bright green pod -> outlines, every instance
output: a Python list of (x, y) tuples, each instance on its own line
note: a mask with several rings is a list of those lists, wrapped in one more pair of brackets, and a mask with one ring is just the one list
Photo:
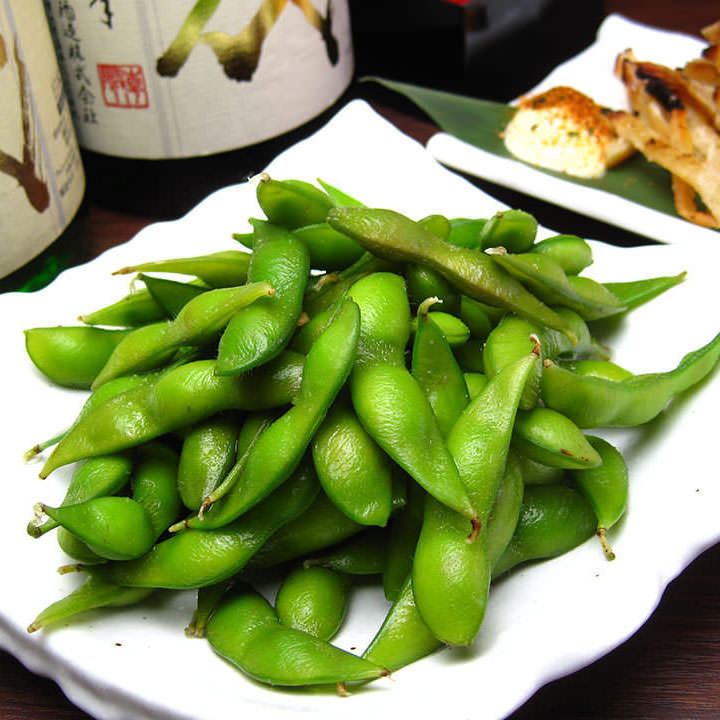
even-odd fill
[(164, 363), (182, 347), (203, 345), (214, 341), (219, 333), (234, 319), (241, 315), (240, 311), (262, 299), (271, 299), (275, 292), (274, 288), (266, 282), (253, 282), (239, 287), (214, 289), (201, 294), (189, 301), (172, 321), (152, 324), (136, 329), (125, 337), (115, 348), (93, 383), (93, 389), (109, 380), (122, 375), (152, 369)]
[(484, 227), (488, 220), (483, 218), (454, 218), (450, 220), (451, 228), (447, 238), (448, 242), (454, 245), (467, 248), (476, 249), (480, 247), (480, 238)]
[(335, 506), (325, 493), (321, 492), (311, 506), (299, 517), (286, 525), (270, 538), (251, 562), (253, 567), (264, 568), (274, 567), (288, 561), (303, 557), (335, 545), (363, 531), (366, 527), (355, 522)]
[(350, 266), (358, 260), (364, 252), (363, 248), (347, 236), (331, 228), (328, 224), (323, 222), (304, 226), (293, 230), (293, 234), (307, 246), (309, 254), (311, 268), (328, 271), (341, 270)]
[(75, 561), (85, 564), (94, 564), (107, 562), (105, 558), (94, 552), (81, 540), (63, 527), (59, 527), (57, 531), (57, 539), (58, 545), (63, 552)]
[(488, 520), (488, 529), (486, 541), (486, 551), (490, 567), (494, 567), (511, 541), (519, 520), (524, 492), (524, 481), (521, 462), (515, 453), (510, 452), (508, 456), (504, 475), (497, 492)]
[(319, 487), (311, 464), (304, 463), (296, 472), (291, 479), (264, 501), (241, 518), (222, 528), (211, 530), (185, 530), (159, 542), (144, 556), (128, 562), (109, 563), (88, 568), (88, 572), (108, 582), (125, 586), (176, 589), (191, 589), (215, 584), (235, 576), (279, 529), (303, 513), (316, 497)]
[(282, 624), (326, 641), (331, 640), (340, 629), (347, 613), (350, 585), (346, 576), (324, 567), (303, 567), (293, 571), (282, 582), (278, 590), (275, 601), (275, 609), (278, 619)]
[(404, 353), (409, 335), (409, 305), (402, 277), (389, 273), (377, 273), (366, 277), (354, 284), (349, 294), (359, 305), (361, 314), (360, 338), (356, 363), (349, 381), (353, 406), (361, 423), (376, 443), (406, 472), (440, 502), (447, 505), (469, 519), (474, 518), (474, 511), (445, 445), (431, 406), (419, 384), (404, 365)]
[(592, 249), (584, 239), (574, 235), (561, 234), (547, 238), (534, 244), (530, 252), (547, 256), (553, 259), (564, 271), (568, 275), (577, 275), (593, 263)]
[(227, 494), (215, 503), (202, 515), (189, 519), (186, 524), (190, 527), (214, 528), (222, 526), (244, 513), (287, 479), (298, 465), (351, 371), (355, 359), (359, 333), (360, 319), (358, 307), (351, 301), (346, 301), (338, 310), (334, 319), (314, 344), (306, 357), (301, 385), (292, 407), (268, 427), (259, 437), (250, 451), (242, 474)]
[(513, 446), (519, 453), (542, 464), (565, 469), (584, 469), (596, 467), (602, 463), (601, 458), (577, 425), (562, 414), (549, 408), (538, 407), (528, 411), (520, 411), (517, 416), (513, 433)]
[(484, 225), (481, 232), (479, 245), (482, 250), (501, 247), (512, 253), (523, 253), (528, 251), (534, 244), (538, 226), (537, 220), (530, 214), (517, 208), (496, 212)]
[(256, 194), (259, 205), (271, 223), (291, 230), (313, 224), (325, 222), (328, 211), (335, 206), (326, 193), (309, 183), (301, 180), (288, 180), (278, 181), (268, 177), (262, 179), (257, 188)]
[(505, 473), (513, 426), (522, 391), (534, 364), (539, 362), (539, 356), (533, 352), (509, 366), (491, 380), (482, 394), (466, 407), (448, 435), (447, 444), (465, 486), (478, 513), (479, 537), (469, 538), (459, 517), (429, 498), (426, 503), (423, 524), (414, 557), (412, 573), (413, 592), (419, 613), (434, 635), (445, 643), (453, 645), (469, 645), (474, 640), (483, 621), (487, 605), (492, 567), (487, 546), (487, 527), (489, 518)]
[(95, 379), (115, 349), (128, 334), (129, 330), (114, 330), (80, 326), (58, 326), (43, 328), (33, 328), (25, 331), (25, 344), (28, 355), (36, 368), (55, 384), (65, 387), (89, 389)]
[(142, 289), (132, 292), (120, 300), (92, 312), (80, 315), (78, 319), (88, 325), (103, 325), (115, 327), (136, 327), (167, 319), (168, 315), (162, 307), (155, 300), (147, 289)]
[[(557, 311), (573, 329), (577, 342), (572, 344), (564, 334), (548, 329), (513, 315), (507, 315), (493, 330), (488, 337), (483, 350), (483, 363), (485, 372), (489, 378), (497, 374), (500, 370), (529, 352), (535, 343), (534, 337), (540, 341), (541, 360), (554, 359), (564, 356), (584, 357), (595, 351), (587, 326), (580, 316), (570, 310), (562, 308)], [(523, 394), (520, 408), (528, 410), (536, 406), (539, 398), (542, 373), (542, 365), (538, 365), (529, 380)]]
[(381, 627), (363, 654), (364, 658), (391, 671), (395, 671), (427, 656), (440, 647), (441, 643), (426, 625), (417, 609), (411, 580), (409, 576), (402, 586)]
[(56, 507), (41, 505), (42, 511), (86, 544), (94, 553), (111, 560), (129, 560), (145, 554), (152, 546), (155, 539), (155, 532), (149, 515), (143, 505), (129, 498), (112, 496), (95, 498), (75, 505)]
[(220, 414), (201, 423), (190, 429), (183, 442), (179, 464), (177, 482), (183, 504), (190, 510), (199, 510), (204, 500), (221, 482), (235, 462), (239, 425), (238, 418), (231, 414)]
[[(454, 347), (466, 343), (470, 338), (470, 331), (468, 327), (460, 318), (445, 312), (437, 311), (428, 314), (428, 320), (438, 327), (442, 335), (449, 345)], [(411, 320), (411, 333), (416, 335), (418, 326), (418, 319), (416, 317)]]
[(485, 340), (502, 316), (502, 313), (497, 313), (497, 308), (492, 308), (484, 303), (477, 301), (464, 295), (460, 297), (460, 306), (459, 311), (460, 317), (468, 327), (473, 338), (480, 340)]
[(349, 575), (374, 575), (384, 573), (388, 542), (388, 535), (384, 529), (371, 528), (351, 538), (323, 554), (310, 557), (303, 562), (303, 567), (322, 567)]
[(408, 498), (406, 508), (394, 515), (389, 526), (389, 535), (387, 543), (387, 553), (383, 575), (383, 589), (386, 599), (394, 602), (399, 597), (404, 583), (411, 573), (414, 555), (421, 529), (427, 494), (418, 484), (410, 482), (408, 489)]
[(585, 359), (562, 363), (562, 367), (567, 369), (580, 375), (587, 376), (596, 377), (612, 381), (622, 381), (627, 379), (633, 377), (633, 373), (610, 361), (606, 360)]
[(467, 387), (470, 400), (475, 399), (485, 388), (488, 382), (488, 377), (484, 373), (474, 372), (465, 372), (464, 375), (465, 382)]
[(327, 194), (335, 207), (361, 207), (365, 205), (362, 202), (349, 195), (343, 191), (319, 178), (316, 179), (319, 184)]
[(199, 588), (196, 593), (196, 606), (190, 621), (185, 629), (185, 635), (190, 638), (202, 638), (206, 637), (207, 622), (223, 597), (229, 589), (234, 584), (234, 579), (222, 581), (213, 585), (209, 585)]
[(188, 283), (145, 275), (140, 275), (139, 279), (143, 281), (147, 289), (169, 318), (174, 319), (186, 304), (209, 289), (204, 284)]
[(121, 274), (155, 272), (175, 273), (193, 276), (198, 278), (212, 287), (233, 287), (245, 283), (250, 259), (249, 254), (238, 250), (228, 250), (200, 256), (167, 259), (148, 262), (122, 268), (113, 274)]
[(234, 409), (257, 410), (283, 406), (292, 400), (300, 386), (304, 357), (295, 353), (287, 352), (250, 376), (234, 377), (220, 377), (215, 372), (215, 363), (210, 360), (192, 362), (169, 370), (150, 382), (141, 384), (98, 405), (82, 416), (59, 443), (41, 471), (41, 477), (45, 477), (56, 468), (85, 458), (111, 454), (136, 446), (170, 432), (199, 422), (221, 411)]
[(392, 489), (391, 466), (389, 459), (373, 440), (360, 423), (351, 406), (344, 403), (336, 403), (330, 410), (312, 441), (312, 452), (314, 464), (322, 487), (333, 503), (353, 520), (363, 525), (386, 526), (392, 510)]
[(564, 320), (530, 293), (514, 278), (497, 265), (490, 257), (470, 249), (457, 247), (438, 238), (405, 216), (390, 210), (355, 208), (337, 208), (329, 211), (327, 220), (330, 225), (352, 237), (372, 253), (391, 261), (416, 263), (425, 265), (437, 271), (453, 284), (461, 293), (495, 306), (500, 306), (524, 316), (533, 321), (572, 335)]
[(628, 427), (640, 425), (651, 420), (661, 413), (671, 399), (701, 381), (715, 368), (720, 358), (720, 333), (704, 346), (684, 356), (675, 369), (665, 372), (636, 375), (623, 381), (612, 381), (597, 377), (579, 375), (553, 364), (544, 368), (542, 382), (542, 397), (545, 404), (563, 414), (581, 428), (608, 427)]
[(437, 237), (446, 241), (451, 229), (451, 225), (449, 220), (444, 216), (440, 214), (430, 214), (418, 220), (418, 224), (432, 233)]
[[(98, 497), (113, 495), (120, 491), (128, 482), (133, 465), (132, 459), (126, 453), (92, 458), (85, 461), (75, 468), (63, 500), (62, 505), (74, 505)], [(32, 537), (37, 537), (57, 527), (58, 523), (50, 519), (39, 525), (32, 521), (28, 527), (28, 532)]]
[(590, 503), (597, 518), (597, 526), (596, 533), (599, 538), (606, 556), (610, 561), (616, 558), (607, 540), (607, 531), (618, 522), (626, 510), (629, 490), (627, 465), (621, 452), (606, 440), (595, 436), (589, 436), (588, 441), (601, 457), (603, 463), (596, 468), (573, 471), (570, 476), (577, 487)]
[(259, 221), (254, 221), (256, 241), (248, 272), (248, 283), (268, 283), (274, 290), (274, 294), (261, 300), (239, 313), (230, 321), (222, 335), (218, 348), (217, 371), (219, 375), (237, 375), (264, 364), (276, 356), (284, 349), (296, 327), (300, 315), (310, 267), (308, 251), (304, 243), (284, 229)]
[(596, 528), (596, 518), (591, 506), (580, 492), (562, 485), (539, 485), (525, 488), (519, 520), (513, 537), (507, 548), (493, 568), (493, 580), (521, 563), (556, 557), (572, 550), (593, 536)]
[(176, 452), (169, 447), (159, 442), (151, 442), (138, 448), (136, 466), (132, 484), (133, 488), (132, 498), (146, 510), (157, 540), (177, 518), (181, 510), (182, 505), (177, 483), (179, 458)]
[(430, 404), (442, 435), (446, 438), (454, 424), (470, 400), (464, 376), (447, 341), (429, 313), (429, 304), (427, 300), (418, 307), (417, 325), (412, 352), (411, 368), (412, 374), (422, 389)]
[(28, 632), (35, 632), (50, 625), (54, 625), (94, 609), (129, 606), (140, 602), (150, 595), (154, 590), (145, 588), (128, 588), (110, 584), (93, 577), (88, 577), (82, 585), (68, 595), (53, 603), (43, 610), (27, 628)]
[(688, 272), (684, 271), (674, 276), (662, 276), (627, 282), (614, 282), (604, 283), (605, 288), (618, 298), (628, 310), (634, 309), (657, 297), (685, 280)]
[(623, 312), (626, 308), (616, 296), (602, 285), (589, 278), (567, 275), (560, 264), (548, 255), (527, 252), (520, 254), (510, 254), (498, 248), (491, 256), (493, 260), (516, 278), (538, 297), (551, 306), (563, 306), (575, 311), (586, 320), (595, 320), (611, 316)]
[(410, 303), (416, 307), (429, 298), (435, 297), (442, 302), (442, 307), (451, 313), (457, 309), (458, 301), (458, 294), (454, 287), (441, 275), (432, 269), (421, 265), (411, 264), (406, 267), (404, 274), (407, 286), (407, 292)]
[(260, 682), (276, 686), (334, 685), (340, 683), (366, 682), (387, 674), (386, 670), (313, 636), (280, 623), (272, 608), (262, 596), (245, 588), (223, 602), (210, 619), (207, 626), (207, 637), (213, 650), (247, 675)]

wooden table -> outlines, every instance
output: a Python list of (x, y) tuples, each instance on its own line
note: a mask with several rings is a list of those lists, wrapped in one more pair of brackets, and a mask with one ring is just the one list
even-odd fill
[[(515, 720), (529, 720), (533, 718), (614, 720), (639, 718), (657, 720), (717, 720), (720, 716), (720, 585), (717, 581), (720, 553), (720, 544), (706, 551), (669, 586), (658, 608), (648, 622), (622, 646), (589, 667), (544, 687), (511, 717)], [(90, 194), (59, 250), (74, 264), (88, 260), (109, 247), (125, 241), (150, 222), (179, 215), (197, 199), (227, 180), (222, 174), (207, 178), (196, 172), (196, 183), (184, 194), (158, 212), (144, 207), (120, 207)], [(29, 673), (11, 656), (0, 651), (0, 720), (79, 720), (90, 717), (69, 703), (54, 683)], [(606, 12), (618, 12), (645, 23), (693, 34), (717, 18), (709, 0), (607, 0)], [(621, 244), (634, 244), (648, 242), (608, 226), (484, 182), (472, 181), (510, 206), (522, 207), (536, 214), (541, 223), (560, 232), (569, 232)], [(409, 135), (423, 142), (437, 129), (420, 114), (375, 102), (375, 107)], [(253, 161), (259, 170), (277, 150), (268, 144), (258, 149)], [(671, 518), (658, 518), (658, 532), (672, 532)], [(321, 119), (288, 138), (292, 142), (325, 120)], [(228, 172), (227, 182), (239, 180)], [(4, 583), (21, 580), (4, 578)], [(116, 200), (123, 195), (120, 187)]]

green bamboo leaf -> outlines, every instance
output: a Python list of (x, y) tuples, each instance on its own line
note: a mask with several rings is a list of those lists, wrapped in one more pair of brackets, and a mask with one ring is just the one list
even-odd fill
[[(465, 142), (498, 156), (519, 161), (505, 147), (501, 134), (515, 111), (514, 107), (501, 103), (459, 95), (373, 76), (362, 78), (362, 81), (375, 82), (409, 99), (428, 115), (443, 131)], [(524, 163), (535, 169), (563, 180), (617, 195), (631, 201), (678, 218), (673, 201), (670, 174), (658, 165), (648, 162), (639, 152), (607, 173), (602, 178), (582, 179)]]

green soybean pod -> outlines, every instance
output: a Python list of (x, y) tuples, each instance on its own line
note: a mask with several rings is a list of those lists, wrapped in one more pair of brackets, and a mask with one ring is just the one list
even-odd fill
[(651, 420), (659, 414), (673, 397), (683, 392), (702, 380), (715, 368), (720, 358), (720, 333), (704, 346), (684, 356), (675, 368), (666, 372), (642, 374), (620, 381), (612, 381), (597, 377), (579, 375), (550, 363), (544, 368), (542, 382), (542, 396), (546, 406), (564, 414), (581, 428), (606, 427), (627, 427), (639, 425)]
[[(470, 338), (470, 331), (467, 325), (459, 318), (454, 315), (440, 311), (428, 313), (428, 320), (433, 323), (438, 327), (448, 344), (454, 347), (466, 343)], [(419, 324), (417, 317), (411, 319), (411, 333), (416, 335)], [(424, 302), (431, 301), (436, 301), (435, 297), (430, 297)]]
[(480, 234), (480, 249), (503, 247), (509, 252), (520, 253), (528, 251), (533, 245), (537, 232), (538, 224), (536, 219), (530, 214), (524, 211), (516, 209), (510, 209), (503, 211), (499, 211), (485, 223)]
[(633, 377), (633, 373), (618, 365), (610, 361), (606, 360), (585, 359), (562, 363), (563, 367), (577, 374), (585, 376), (596, 377), (612, 381), (622, 381), (627, 379)]
[(267, 176), (262, 178), (257, 187), (256, 195), (259, 205), (271, 223), (291, 230), (312, 224), (324, 222), (328, 212), (335, 205), (325, 192), (307, 182), (299, 180), (275, 180)]
[(464, 375), (465, 382), (469, 393), (470, 400), (472, 400), (482, 392), (488, 383), (488, 377), (484, 373), (476, 372), (465, 372)]
[(565, 469), (545, 465), (517, 453), (516, 456), (521, 468), (524, 485), (540, 485), (558, 483), (563, 481), (565, 474)]
[(513, 445), (518, 452), (540, 463), (560, 468), (575, 469), (585, 469), (595, 467), (602, 463), (601, 457), (582, 432), (572, 421), (560, 413), (549, 408), (539, 407), (529, 411), (520, 411), (517, 415), (513, 432)]
[(51, 625), (63, 622), (79, 614), (98, 608), (121, 607), (136, 604), (150, 595), (155, 590), (146, 588), (128, 588), (114, 585), (93, 577), (88, 577), (82, 585), (68, 595), (53, 603), (40, 612), (26, 630), (31, 633)]
[(223, 597), (234, 583), (234, 578), (198, 588), (196, 596), (196, 606), (190, 621), (185, 629), (185, 636), (191, 638), (205, 638), (207, 623), (212, 613), (216, 608)]
[(450, 221), (451, 228), (447, 238), (448, 242), (454, 245), (467, 248), (476, 249), (480, 247), (480, 237), (487, 220), (483, 218), (452, 218)]
[(63, 387), (89, 389), (98, 374), (119, 343), (129, 334), (129, 330), (114, 330), (82, 326), (58, 326), (56, 327), (33, 328), (25, 331), (25, 340), (26, 350), (35, 367), (52, 382)]
[(683, 282), (688, 273), (684, 271), (674, 276), (662, 276), (626, 282), (612, 282), (604, 283), (605, 288), (614, 294), (628, 310), (634, 309), (657, 297), (673, 287)]
[(589, 435), (588, 440), (601, 457), (603, 463), (595, 468), (584, 470), (575, 470), (570, 475), (572, 480), (580, 491), (589, 500), (597, 518), (597, 526), (596, 533), (601, 543), (604, 553), (608, 560), (615, 560), (615, 555), (607, 540), (607, 531), (618, 522), (626, 510), (628, 498), (628, 470), (623, 456), (619, 450), (602, 438)]
[(365, 430), (349, 404), (343, 402), (334, 404), (312, 440), (312, 456), (321, 485), (334, 504), (356, 522), (365, 525), (386, 526), (392, 509), (391, 465), (389, 459)]
[(494, 567), (511, 541), (516, 529), (520, 516), (524, 491), (524, 481), (522, 471), (522, 465), (515, 453), (509, 452), (504, 475), (497, 492), (488, 520), (488, 529), (486, 543), (486, 550), (490, 568)]
[(127, 560), (139, 557), (147, 552), (152, 546), (155, 539), (155, 531), (150, 516), (141, 504), (129, 498), (112, 496), (91, 499), (75, 505), (55, 507), (40, 504), (41, 510), (87, 545), (95, 553), (110, 560)]
[(113, 274), (121, 274), (155, 272), (175, 273), (194, 276), (213, 287), (233, 287), (243, 284), (246, 280), (250, 257), (247, 253), (237, 250), (225, 250), (201, 256), (167, 259), (148, 262), (122, 268)]
[(308, 251), (304, 243), (282, 228), (259, 221), (253, 222), (257, 239), (248, 270), (248, 283), (262, 282), (267, 283), (275, 290), (273, 296), (262, 299), (235, 316), (229, 323), (222, 334), (218, 348), (217, 371), (219, 375), (237, 375), (264, 364), (279, 354), (289, 342), (300, 315), (310, 267)]
[(411, 578), (408, 576), (401, 588), (382, 625), (363, 654), (364, 658), (391, 671), (395, 671), (427, 656), (440, 647), (441, 643), (424, 622), (416, 606)]
[(234, 463), (239, 429), (239, 419), (232, 414), (219, 414), (191, 428), (183, 442), (179, 464), (177, 481), (180, 494), (184, 505), (191, 510), (199, 510), (204, 500), (222, 481)]
[(199, 295), (206, 292), (210, 289), (203, 284), (181, 282), (142, 274), (138, 277), (143, 281), (147, 289), (158, 304), (164, 311), (169, 319), (176, 318), (184, 306)]
[(424, 266), (416, 264), (407, 265), (404, 273), (407, 286), (407, 292), (410, 303), (416, 307), (429, 297), (436, 297), (443, 303), (442, 307), (452, 313), (456, 310), (458, 303), (458, 294), (454, 287), (443, 277), (433, 270)]
[(555, 557), (570, 551), (592, 537), (596, 528), (596, 518), (591, 506), (581, 493), (567, 486), (554, 484), (525, 487), (522, 507), (516, 530), (510, 543), (493, 568), (493, 580), (521, 563)]
[(327, 223), (323, 222), (296, 228), (292, 233), (308, 247), (311, 268), (328, 271), (345, 269), (360, 259), (364, 252), (363, 248), (347, 236), (333, 229)]
[(279, 620), (286, 626), (305, 632), (322, 640), (329, 641), (337, 634), (345, 618), (348, 607), (350, 585), (346, 576), (324, 567), (297, 568), (287, 576), (281, 584), (275, 600), (275, 610)]
[(284, 686), (328, 685), (370, 681), (387, 674), (386, 670), (304, 632), (287, 627), (281, 623), (270, 605), (262, 596), (248, 589), (243, 589), (225, 600), (210, 618), (207, 627), (207, 638), (214, 651), (252, 678), (266, 684)]
[(386, 599), (394, 602), (399, 596), (403, 585), (412, 570), (413, 559), (422, 525), (424, 509), (427, 495), (423, 489), (415, 483), (410, 483), (408, 489), (408, 498), (406, 507), (391, 519), (387, 544), (387, 553), (383, 575), (383, 589)]
[[(91, 550), (86, 543), (62, 526), (57, 530), (57, 541), (60, 548), (64, 553), (74, 560), (86, 565), (106, 562), (106, 558)], [(51, 521), (56, 525), (55, 521)]]
[(592, 249), (584, 239), (574, 235), (561, 234), (549, 237), (532, 245), (531, 252), (551, 257), (564, 271), (568, 275), (577, 275), (593, 263)]
[(79, 316), (79, 320), (88, 325), (103, 325), (115, 327), (136, 327), (169, 318), (166, 312), (156, 301), (145, 287), (144, 288), (133, 292), (115, 302), (91, 312)]

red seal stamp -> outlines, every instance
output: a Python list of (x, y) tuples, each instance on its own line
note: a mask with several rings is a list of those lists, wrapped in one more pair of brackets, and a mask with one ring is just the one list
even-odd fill
[(137, 109), (147, 108), (149, 104), (147, 87), (142, 66), (135, 64), (98, 64), (97, 67), (104, 104), (109, 107)]

